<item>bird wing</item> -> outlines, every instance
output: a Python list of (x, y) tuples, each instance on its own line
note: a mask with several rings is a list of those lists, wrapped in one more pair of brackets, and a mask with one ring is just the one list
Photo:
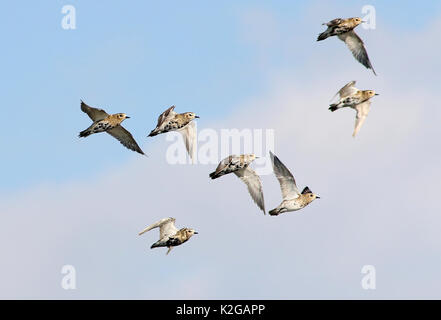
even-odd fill
[(104, 119), (109, 116), (103, 109), (95, 108), (89, 106), (85, 103), (82, 100), (81, 103), (81, 110), (87, 114), (90, 117), (92, 121), (99, 121)]
[(359, 36), (352, 30), (342, 34), (338, 36), (341, 40), (345, 42), (347, 46), (350, 50), (357, 61), (364, 65), (366, 68), (371, 69), (376, 76), (375, 70), (374, 70), (370, 61), (366, 50), (363, 42)]
[(334, 19), (326, 23), (323, 23), (323, 25), (325, 25), (329, 27), (336, 26), (340, 24), (343, 20), (344, 19), (339, 18), (335, 18), (337, 19)]
[(356, 81), (352, 81), (348, 83), (337, 92), (336, 95), (338, 94), (340, 97), (340, 99), (342, 99), (352, 95), (356, 93), (359, 90), (355, 87)]
[(177, 113), (173, 111), (175, 107), (176, 106), (172, 106), (169, 108), (161, 114), (158, 118), (158, 120), (156, 128), (158, 128), (159, 127), (169, 119), (175, 116), (176, 114)]
[(138, 145), (130, 132), (120, 125), (117, 126), (107, 131), (105, 131), (115, 138), (120, 141), (121, 145), (122, 144), (129, 149), (130, 149), (144, 155), (144, 153)]
[(348, 83), (343, 87), (335, 94), (331, 100), (332, 101), (338, 95), (340, 96), (340, 100), (349, 96), (357, 92), (359, 90), (355, 87), (356, 81), (352, 81)]
[(151, 230), (158, 227), (160, 228), (160, 239), (162, 239), (165, 237), (169, 237), (175, 235), (178, 230), (175, 226), (174, 224), (176, 219), (171, 217), (169, 218), (165, 218), (147, 227), (139, 233), (139, 235), (143, 235), (142, 234)]
[(195, 123), (192, 121), (178, 131), (182, 134), (187, 151), (194, 164), (195, 159), (196, 143), (197, 142), (196, 135), (196, 127)]
[(265, 214), (264, 199), (262, 184), (260, 178), (253, 169), (248, 167), (234, 172), (237, 177), (238, 177), (247, 185), (248, 191), (254, 201), (258, 206)]
[(357, 105), (356, 106), (355, 108), (357, 112), (356, 117), (355, 126), (353, 134), (353, 137), (355, 137), (357, 133), (358, 133), (364, 122), (369, 112), (370, 108), (371, 100), (367, 100)]
[(222, 160), (218, 165), (215, 171), (217, 173), (225, 169), (233, 160), (234, 159), (239, 158), (235, 155), (230, 155)]
[(300, 193), (296, 185), (295, 179), (291, 173), (279, 159), (271, 151), (270, 154), (273, 166), (273, 170), (279, 182), (282, 194), (284, 200), (287, 199), (294, 199), (298, 197)]

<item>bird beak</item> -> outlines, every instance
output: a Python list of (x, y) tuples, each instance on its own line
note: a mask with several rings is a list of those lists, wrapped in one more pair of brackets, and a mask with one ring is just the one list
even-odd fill
[(129, 119), (131, 117), (127, 116), (126, 115), (126, 119)]
[(201, 118), (199, 116), (195, 116), (195, 118)]
[(380, 94), (376, 93), (374, 94), (377, 96)]
[(367, 21), (362, 20), (361, 22), (363, 23), (367, 23)]
[(316, 196), (316, 199), (320, 199), (320, 196)]
[(199, 233), (195, 231), (194, 234), (198, 234)]

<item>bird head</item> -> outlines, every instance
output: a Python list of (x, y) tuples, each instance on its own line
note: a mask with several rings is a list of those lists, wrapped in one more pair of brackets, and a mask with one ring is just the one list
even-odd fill
[(306, 195), (307, 202), (309, 203), (315, 200), (316, 199), (320, 199), (320, 197), (318, 195), (313, 193), (310, 193)]
[(121, 122), (125, 120), (126, 119), (127, 119), (131, 118), (124, 113), (119, 113), (115, 115), (117, 119)]
[(303, 200), (304, 198), (307, 204), (308, 204), (315, 200), (316, 199), (320, 199), (320, 197), (316, 194), (315, 194), (307, 187), (305, 187), (302, 192), (301, 195), (302, 193)]
[(187, 240), (193, 236), (194, 234), (198, 234), (198, 232), (197, 232), (193, 229), (188, 228), (184, 228), (184, 233), (187, 239)]
[(370, 98), (376, 95), (380, 95), (373, 90), (368, 90), (367, 93), (368, 98)]
[(188, 112), (183, 115), (190, 121), (196, 118), (199, 118), (199, 116), (195, 115), (196, 114), (192, 112)]
[(361, 18), (357, 17), (353, 17), (355, 18), (351, 18), (351, 22), (356, 26), (357, 26), (363, 22), (364, 22)]

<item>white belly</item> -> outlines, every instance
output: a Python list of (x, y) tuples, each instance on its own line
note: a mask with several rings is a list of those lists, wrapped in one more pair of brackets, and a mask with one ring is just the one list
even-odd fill
[(288, 211), (295, 211), (303, 208), (303, 207), (300, 202), (296, 199), (294, 200), (290, 200), (284, 201), (283, 205), (287, 210)]

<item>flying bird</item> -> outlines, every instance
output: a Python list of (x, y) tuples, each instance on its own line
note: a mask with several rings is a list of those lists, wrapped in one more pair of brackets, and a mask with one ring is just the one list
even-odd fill
[(351, 81), (338, 91), (336, 95), (341, 96), (338, 102), (330, 105), (329, 110), (333, 112), (341, 108), (348, 107), (356, 110), (356, 116), (355, 127), (353, 133), (354, 138), (361, 128), (370, 110), (371, 101), (370, 100), (373, 96), (378, 95), (374, 90), (360, 90), (355, 87), (356, 81)]
[(318, 36), (317, 41), (322, 41), (329, 37), (334, 36), (338, 36), (338, 38), (344, 42), (352, 53), (355, 59), (369, 69), (371, 69), (376, 76), (376, 73), (370, 61), (366, 50), (363, 42), (359, 36), (355, 33), (354, 28), (363, 22), (362, 19), (357, 17), (358, 18), (352, 18), (344, 19), (338, 18), (322, 24), (328, 26), (327, 30), (323, 32)]
[(110, 115), (106, 113), (103, 109), (94, 108), (89, 106), (81, 100), (81, 110), (87, 114), (93, 122), (88, 128), (80, 132), (79, 137), (86, 137), (92, 134), (103, 132), (106, 132), (118, 140), (127, 148), (137, 152), (144, 155), (144, 153), (138, 145), (130, 132), (120, 125), (124, 120), (129, 118), (131, 118), (124, 113), (119, 113)]
[(239, 156), (235, 155), (231, 155), (222, 160), (217, 167), (215, 171), (209, 174), (210, 179), (215, 179), (227, 174), (233, 173), (243, 181), (247, 185), (248, 191), (254, 201), (257, 205), (265, 214), (264, 199), (263, 190), (261, 181), (259, 177), (254, 170), (249, 167), (250, 163), (257, 158), (254, 154), (243, 154)]
[(159, 116), (157, 124), (155, 129), (151, 131), (148, 137), (152, 137), (160, 134), (172, 131), (177, 131), (181, 133), (183, 137), (187, 152), (194, 163), (194, 156), (196, 141), (196, 128), (195, 124), (192, 120), (200, 117), (194, 114), (196, 113), (188, 112), (179, 114), (174, 111), (175, 106), (171, 106)]
[(296, 182), (292, 174), (278, 158), (270, 150), (270, 154), (275, 175), (279, 182), (283, 198), (281, 204), (276, 208), (268, 212), (271, 215), (278, 215), (285, 212), (296, 211), (301, 209), (305, 207), (313, 201), (320, 198), (319, 196), (313, 193), (307, 186), (300, 193), (297, 187)]
[(158, 247), (168, 247), (167, 256), (174, 246), (178, 246), (184, 243), (190, 239), (194, 234), (199, 234), (193, 229), (187, 228), (177, 229), (175, 226), (175, 218), (169, 217), (171, 218), (165, 218), (149, 226), (140, 232), (139, 235), (140, 235), (153, 229), (159, 227), (159, 240), (152, 245), (151, 249)]

